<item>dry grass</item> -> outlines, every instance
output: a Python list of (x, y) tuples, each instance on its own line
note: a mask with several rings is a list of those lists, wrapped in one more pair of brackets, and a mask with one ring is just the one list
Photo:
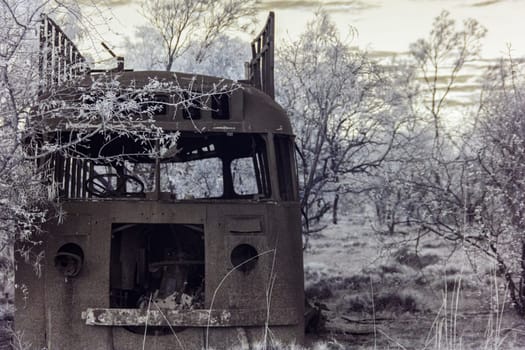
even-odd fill
[(361, 222), (357, 223), (347, 220), (311, 240), (311, 248), (305, 254), (305, 269), (307, 296), (320, 302), (327, 307), (326, 315), (328, 320), (325, 333), (311, 337), (335, 339), (345, 348), (360, 349), (424, 349), (467, 350), (471, 349), (496, 350), (525, 348), (525, 323), (511, 310), (500, 280), (495, 274), (492, 262), (477, 257), (462, 249), (458, 249), (429, 236), (417, 242), (408, 240), (406, 236), (392, 237), (376, 233)]

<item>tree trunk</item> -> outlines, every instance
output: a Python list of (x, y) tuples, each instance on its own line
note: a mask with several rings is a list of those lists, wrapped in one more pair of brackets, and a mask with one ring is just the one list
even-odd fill
[(173, 63), (174, 60), (172, 55), (169, 55), (168, 57), (168, 61), (166, 65), (166, 71), (169, 72), (170, 72), (172, 67)]
[(333, 203), (333, 214), (332, 221), (334, 225), (338, 223), (338, 208), (339, 198), (339, 194), (336, 194)]
[(525, 314), (525, 240), (522, 240), (521, 245), (521, 270), (519, 288), (519, 303), (518, 303), (521, 307), (521, 315)]

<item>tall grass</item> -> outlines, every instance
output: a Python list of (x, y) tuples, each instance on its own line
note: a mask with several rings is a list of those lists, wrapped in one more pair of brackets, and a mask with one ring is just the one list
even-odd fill
[[(458, 337), (458, 325), (457, 320), (460, 303), (461, 287), (462, 278), (463, 274), (461, 273), (455, 278), (452, 291), (449, 291), (449, 285), (446, 274), (444, 276), (444, 285), (442, 293), (442, 303), (440, 307), (429, 331), (425, 342), (424, 349), (440, 349), (455, 350), (462, 349), (462, 341), (461, 337)], [(432, 343), (434, 346), (430, 347)]]
[(499, 280), (495, 265), (491, 270), (490, 288), (491, 312), (488, 319), (484, 336), (486, 340), (483, 349), (488, 350), (500, 350), (506, 341), (506, 338), (513, 332), (509, 331), (503, 332), (502, 321), (503, 323), (503, 314), (505, 310), (505, 305), (507, 304), (508, 290), (508, 286), (505, 282), (503, 291), (500, 293)]
[(489, 313), (484, 313), (480, 312), (471, 316), (474, 323), (479, 319), (486, 315), (487, 319), (484, 332), (481, 328), (479, 338), (474, 340), (470, 339), (464, 335), (462, 330), (458, 322), (458, 318), (464, 318), (461, 311), (461, 304), (463, 289), (463, 273), (461, 272), (456, 276), (451, 291), (449, 288), (450, 284), (446, 279), (445, 274), (445, 281), (442, 293), (442, 303), (440, 308), (437, 313), (430, 329), (423, 349), (442, 350), (459, 350), (474, 349), (493, 350), (514, 349), (523, 348), (517, 346), (507, 339), (514, 330), (503, 328), (504, 313), (506, 309), (505, 307), (508, 302), (507, 298), (508, 292), (506, 288), (500, 289), (500, 281), (496, 273), (496, 268), (494, 267), (491, 275), (489, 289), (490, 298)]

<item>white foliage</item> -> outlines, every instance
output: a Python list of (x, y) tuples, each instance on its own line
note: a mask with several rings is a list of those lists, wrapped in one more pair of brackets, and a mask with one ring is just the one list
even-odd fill
[(298, 39), (283, 46), (279, 52), (278, 71), (278, 99), (290, 115), (301, 154), (298, 161), (303, 210), (309, 217), (307, 222), (314, 223), (337, 204), (334, 200), (338, 194), (352, 191), (351, 175), (366, 172), (371, 168), (379, 166), (390, 149), (400, 121), (391, 112), (388, 89), (390, 83), (387, 77), (375, 63), (370, 60), (366, 54), (355, 49), (340, 39), (336, 29), (327, 14), (321, 12), (307, 25), (307, 29)]
[(133, 39), (126, 37), (125, 42), (125, 54), (126, 66), (136, 70), (162, 70), (165, 68), (164, 57), (164, 50), (162, 45), (160, 44), (162, 39), (159, 33), (149, 26), (140, 26), (135, 29), (135, 31)]
[(163, 48), (162, 60), (167, 71), (171, 71), (174, 61), (193, 47), (194, 62), (199, 63), (207, 56), (208, 50), (215, 41), (228, 30), (238, 30), (245, 31), (253, 21), (256, 9), (257, 0), (222, 0), (218, 1), (198, 0), (142, 0), (142, 7), (143, 15), (157, 32), (161, 39), (160, 43)]
[[(250, 44), (239, 39), (220, 34), (206, 49), (206, 53), (200, 61), (196, 61), (195, 57), (200, 49), (198, 42), (193, 41), (188, 44), (188, 49), (179, 56), (174, 59), (171, 70), (188, 73), (215, 76), (236, 80), (244, 79), (244, 63), (250, 60)], [(125, 43), (126, 51), (125, 56), (126, 62), (126, 66), (138, 70), (165, 70), (165, 54), (162, 45), (159, 45), (161, 38), (158, 32), (153, 28), (146, 26), (141, 26), (136, 29), (134, 40), (127, 38)]]

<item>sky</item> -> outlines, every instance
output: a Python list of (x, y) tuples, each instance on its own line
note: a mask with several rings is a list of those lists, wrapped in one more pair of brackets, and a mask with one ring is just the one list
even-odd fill
[(488, 29), (484, 44), (482, 55), (487, 58), (495, 58), (504, 55), (507, 50), (507, 43), (512, 43), (517, 56), (525, 56), (525, 45), (523, 38), (525, 31), (525, 22), (520, 14), (525, 13), (525, 1), (521, 0), (380, 0), (354, 1), (269, 1), (267, 1), (268, 8), (274, 5), (278, 16), (277, 23), (281, 25), (282, 29), (290, 31), (291, 35), (297, 35), (304, 25), (304, 17), (308, 18), (310, 13), (316, 10), (316, 4), (322, 3), (332, 15), (340, 30), (344, 32), (349, 25), (354, 26), (359, 33), (355, 43), (360, 47), (371, 51), (402, 52), (408, 49), (409, 44), (429, 33), (433, 19), (444, 10), (448, 10), (454, 19), (460, 22), (467, 18), (473, 18), (477, 20)]
[[(259, 15), (259, 26), (263, 24), (268, 11), (273, 10), (276, 15), (276, 31), (278, 41), (283, 38), (294, 38), (302, 32), (307, 21), (312, 18), (314, 12), (321, 7), (330, 13), (342, 34), (348, 33), (349, 27), (354, 26), (358, 34), (351, 43), (369, 51), (389, 53), (404, 53), (408, 48), (409, 44), (429, 33), (433, 19), (443, 10), (448, 10), (454, 19), (461, 21), (469, 17), (477, 20), (488, 29), (482, 52), (483, 58), (496, 58), (506, 55), (508, 43), (512, 44), (512, 52), (514, 57), (525, 57), (525, 41), (522, 37), (525, 32), (525, 22), (521, 16), (525, 11), (525, 0), (261, 0)], [(139, 12), (138, 0), (105, 0), (104, 3), (110, 7), (113, 18), (110, 23), (113, 33), (105, 31), (101, 33), (106, 41), (115, 47), (119, 46), (122, 36), (133, 32), (133, 26), (145, 23)]]

